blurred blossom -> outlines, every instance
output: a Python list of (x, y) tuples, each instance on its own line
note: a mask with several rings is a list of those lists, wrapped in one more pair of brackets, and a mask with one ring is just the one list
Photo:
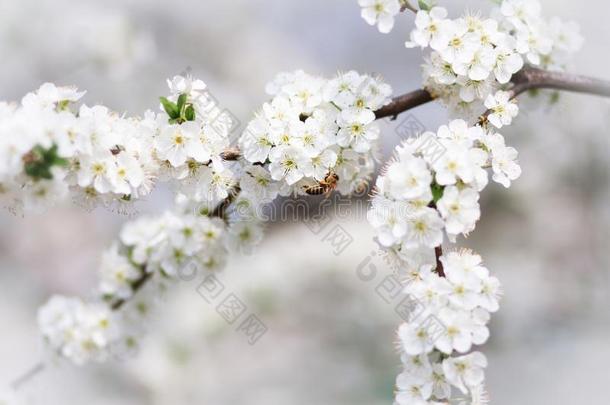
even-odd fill
[(4, 61), (10, 66), (3, 66), (4, 74), (10, 74), (10, 70), (19, 70), (24, 68), (23, 61), (27, 60), (29, 68), (35, 71), (43, 67), (72, 74), (69, 69), (96, 68), (105, 74), (120, 77), (129, 74), (137, 67), (142, 66), (153, 59), (156, 51), (154, 39), (149, 32), (138, 29), (125, 10), (109, 7), (106, 3), (94, 2), (75, 2), (67, 0), (47, 1), (26, 0), (20, 1), (8, 0), (0, 3), (0, 54), (12, 56)]

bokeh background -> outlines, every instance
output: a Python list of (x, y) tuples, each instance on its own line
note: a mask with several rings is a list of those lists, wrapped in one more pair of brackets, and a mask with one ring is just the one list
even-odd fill
[[(393, 381), (400, 368), (394, 337), (400, 318), (375, 290), (389, 270), (375, 257), (378, 273), (372, 281), (362, 281), (355, 272), (374, 249), (373, 234), (363, 217), (364, 204), (347, 216), (331, 219), (351, 234), (353, 242), (338, 256), (330, 244), (302, 223), (271, 223), (264, 243), (252, 256), (232, 258), (220, 278), (265, 324), (269, 331), (253, 346), (196, 293), (199, 280), (177, 284), (151, 322), (151, 331), (134, 359), (99, 366), (52, 366), (23, 385), (19, 392), (32, 404), (294, 404), (391, 404)], [(206, 81), (222, 105), (245, 123), (265, 99), (264, 84), (280, 71), (297, 69), (328, 76), (347, 69), (379, 73), (400, 93), (420, 86), (422, 53), (403, 48), (414, 17), (401, 14), (391, 35), (381, 34), (361, 20), (356, 0), (208, 0), (204, 1), (90, 0), (0, 0), (0, 100), (17, 100), (46, 81), (87, 89), (85, 103), (102, 103), (133, 115), (157, 106), (157, 97), (166, 93), (165, 78), (187, 70)], [(475, 232), (462, 245), (478, 251), (505, 287), (501, 311), (492, 318), (492, 339), (482, 350), (489, 356), (488, 385), (493, 404), (562, 404), (605, 403), (608, 397), (610, 353), (609, 189), (610, 104), (599, 97), (565, 94), (554, 107), (524, 101), (516, 124), (503, 130), (508, 142), (519, 149), (523, 175), (508, 192), (494, 182), (482, 196), (482, 218)], [(19, 217), (0, 212), (0, 387), (6, 386), (43, 357), (35, 323), (36, 309), (53, 293), (88, 295), (95, 286), (99, 253), (108, 246), (128, 217), (99, 209), (90, 214), (68, 204), (40, 216)], [(569, 70), (610, 80), (608, 47), (610, 2), (600, 1), (543, 0), (545, 14), (579, 21), (586, 43)], [(446, 122), (446, 111), (431, 103), (409, 112), (430, 130)], [(171, 193), (161, 187), (136, 209), (141, 213), (157, 213), (171, 206)], [(455, 15), (464, 10), (489, 10), (491, 1), (439, 1)], [(383, 122), (383, 144), (386, 158), (398, 138), (394, 129), (407, 116), (401, 116), (397, 122)]]

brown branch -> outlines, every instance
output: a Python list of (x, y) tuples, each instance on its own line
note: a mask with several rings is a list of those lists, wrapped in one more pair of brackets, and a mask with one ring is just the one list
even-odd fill
[[(442, 247), (442, 242), (441, 244), (435, 247), (436, 266), (433, 271), (437, 273), (440, 277), (446, 277), (443, 265), (440, 259), (442, 256), (443, 252)], [(438, 209), (435, 201), (433, 201), (428, 204), (428, 207), (438, 211)], [(439, 214), (440, 216), (440, 211)]]
[(225, 149), (221, 154), (221, 158), (224, 160), (229, 161), (233, 161), (237, 160), (241, 157), (241, 153), (239, 147), (235, 146)]
[(446, 275), (445, 274), (443, 265), (441, 260), (439, 259), (441, 258), (443, 253), (442, 246), (443, 245), (438, 245), (440, 246), (435, 247), (436, 265), (436, 267), (434, 271), (441, 277), (445, 277)]
[(410, 109), (429, 102), (435, 98), (425, 89), (419, 89), (396, 97), (388, 104), (375, 112), (376, 119), (379, 119), (390, 116), (392, 119), (396, 119), (399, 114)]
[[(561, 72), (548, 71), (533, 67), (526, 67), (514, 75), (511, 81), (513, 85), (509, 90), (510, 98), (512, 99), (527, 91), (535, 89), (551, 89), (610, 97), (610, 82), (605, 80), (593, 78)], [(485, 125), (488, 121), (488, 117), (492, 112), (492, 110), (486, 110), (478, 119), (478, 124)]]
[(562, 72), (548, 71), (533, 67), (526, 67), (514, 75), (511, 81), (515, 85), (509, 90), (513, 97), (532, 89), (552, 89), (610, 97), (610, 81)]
[(406, 10), (409, 10), (415, 13), (419, 12), (418, 11), (415, 7), (411, 5), (409, 0), (401, 0), (401, 6), (400, 11), (403, 12)]
[(211, 213), (209, 213), (208, 217), (215, 217), (220, 218), (224, 220), (226, 215), (226, 211), (229, 206), (233, 203), (241, 191), (240, 186), (236, 184), (229, 192), (228, 196), (217, 205)]

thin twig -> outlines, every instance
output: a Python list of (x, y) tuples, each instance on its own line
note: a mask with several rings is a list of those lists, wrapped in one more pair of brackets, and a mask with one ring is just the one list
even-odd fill
[(411, 5), (409, 0), (401, 0), (401, 6), (400, 11), (403, 12), (408, 9), (409, 10), (415, 13), (419, 12), (418, 11), (415, 7)]
[(239, 148), (240, 147), (235, 146), (225, 149), (221, 154), (221, 158), (224, 160), (229, 161), (233, 161), (238, 160), (241, 156), (241, 152)]
[[(134, 294), (141, 289), (152, 276), (153, 272), (147, 272), (145, 268), (147, 266), (142, 266), (142, 274), (132, 285), (132, 289)], [(111, 309), (115, 311), (120, 309), (127, 301), (126, 299), (119, 299), (111, 305)]]
[(14, 381), (11, 384), (11, 388), (16, 391), (22, 385), (40, 373), (45, 369), (45, 365), (41, 360), (27, 371)]
[(235, 200), (241, 191), (240, 185), (235, 185), (229, 192), (227, 197), (219, 203), (209, 215), (211, 217), (215, 217), (225, 219), (226, 215), (226, 211), (228, 208)]
[(436, 267), (434, 271), (441, 277), (445, 277), (445, 274), (443, 265), (441, 260), (440, 260), (443, 254), (442, 245), (438, 245), (440, 246), (435, 247), (436, 265)]

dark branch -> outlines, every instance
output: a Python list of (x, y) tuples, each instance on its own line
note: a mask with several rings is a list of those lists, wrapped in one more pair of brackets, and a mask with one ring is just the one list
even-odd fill
[(401, 6), (400, 11), (403, 12), (407, 10), (409, 10), (415, 13), (419, 12), (418, 11), (415, 7), (411, 5), (409, 0), (401, 0)]
[(396, 97), (388, 104), (375, 112), (376, 118), (379, 119), (390, 116), (394, 120), (401, 113), (410, 109), (429, 102), (433, 100), (432, 96), (426, 89), (419, 89)]
[(221, 154), (221, 158), (224, 160), (229, 161), (233, 161), (237, 160), (241, 157), (241, 153), (239, 147), (235, 146), (225, 149)]
[(513, 97), (532, 89), (552, 89), (610, 97), (610, 83), (609, 81), (561, 72), (556, 72), (544, 70), (532, 67), (526, 67), (514, 75), (511, 81), (515, 84), (510, 90)]
[(225, 220), (226, 212), (228, 208), (235, 200), (239, 194), (241, 190), (239, 185), (235, 185), (229, 192), (228, 196), (217, 205), (214, 209), (209, 215), (211, 217), (216, 217)]
[[(510, 97), (514, 98), (523, 93), (529, 90), (538, 89), (551, 89), (610, 97), (610, 82), (604, 80), (560, 72), (556, 72), (548, 71), (532, 67), (526, 67), (514, 75), (511, 81), (514, 85), (509, 89)], [(478, 124), (485, 125), (488, 121), (488, 117), (493, 111), (488, 110), (479, 117)]]
[(440, 259), (441, 258), (443, 253), (442, 249), (442, 245), (438, 245), (440, 246), (435, 247), (436, 265), (436, 267), (434, 271), (441, 277), (445, 277), (444, 268), (442, 263)]

